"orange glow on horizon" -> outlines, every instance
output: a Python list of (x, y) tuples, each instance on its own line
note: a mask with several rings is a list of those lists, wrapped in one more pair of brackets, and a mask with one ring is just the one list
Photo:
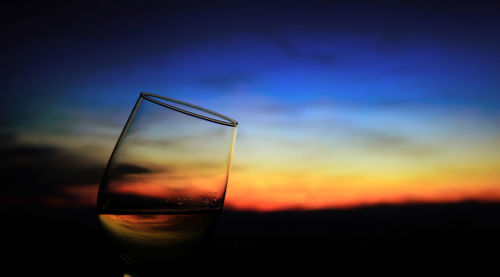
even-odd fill
[[(407, 107), (403, 109), (381, 108), (369, 110), (350, 107), (322, 107), (314, 106), (296, 113), (276, 112), (256, 115), (253, 110), (248, 112), (253, 116), (241, 121), (236, 140), (234, 158), (225, 199), (225, 207), (236, 210), (273, 211), (299, 209), (306, 210), (348, 208), (384, 204), (443, 203), (470, 201), (500, 201), (500, 132), (497, 122), (489, 118), (475, 117), (460, 110), (437, 111), (415, 107)], [(155, 180), (139, 174), (128, 186), (122, 186), (117, 190), (122, 193), (156, 197), (168, 193), (161, 184), (163, 177), (182, 188), (187, 185), (206, 189), (215, 184), (221, 185), (226, 179), (219, 176), (217, 180), (200, 180), (204, 176), (195, 173), (209, 172), (209, 163), (191, 163), (189, 172), (184, 172), (185, 167), (179, 167), (179, 172), (189, 177), (179, 180), (171, 173)], [(76, 197), (78, 205), (94, 206), (98, 186), (89, 186), (65, 187), (63, 191), (69, 197)], [(178, 161), (156, 153), (146, 153), (143, 160), (168, 161)], [(137, 164), (148, 167), (141, 159)], [(51, 199), (54, 204), (62, 201)]]
[[(406, 193), (400, 193), (388, 194), (387, 192), (373, 193), (366, 193), (362, 195), (348, 194), (340, 195), (335, 193), (334, 190), (319, 193), (312, 191), (306, 193), (289, 191), (285, 193), (266, 193), (260, 194), (257, 190), (242, 191), (229, 187), (229, 191), (226, 197), (224, 208), (230, 210), (252, 211), (259, 212), (267, 212), (289, 210), (304, 210), (337, 209), (353, 208), (376, 205), (392, 205), (433, 203), (437, 204), (442, 203), (454, 203), (468, 201), (493, 202), (500, 201), (500, 189), (495, 189), (476, 192), (473, 190), (460, 192), (451, 190), (438, 192), (433, 191), (423, 192), (413, 195)], [(74, 205), (92, 207), (96, 205), (98, 185), (92, 185), (90, 186), (76, 186), (65, 190), (68, 195), (77, 199), (72, 201), (64, 197), (48, 197), (44, 202), (51, 206), (70, 206)], [(130, 186), (121, 193), (127, 194), (132, 193), (148, 197), (158, 197), (166, 192), (161, 190), (157, 195), (155, 185), (145, 185)], [(136, 191), (130, 190), (135, 187), (135, 188), (141, 188)]]

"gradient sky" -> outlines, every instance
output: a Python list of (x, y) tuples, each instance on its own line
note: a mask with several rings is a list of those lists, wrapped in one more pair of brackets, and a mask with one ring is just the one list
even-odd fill
[(387, 203), (500, 200), (500, 84), (498, 80), (500, 69), (500, 6), (476, 1), (466, 2), (327, 2), (320, 1), (209, 3), (198, 1), (141, 4), (132, 0), (118, 3), (79, 2), (72, 4), (19, 4), (4, 11), (2, 62), (1, 152), (8, 188), (2, 199), (11, 203), (38, 202), (53, 205), (94, 205), (98, 183), (116, 140), (140, 92), (147, 91), (193, 103), (235, 118), (239, 123), (232, 173), (226, 199), (226, 206), (236, 209), (269, 210), (334, 208)]

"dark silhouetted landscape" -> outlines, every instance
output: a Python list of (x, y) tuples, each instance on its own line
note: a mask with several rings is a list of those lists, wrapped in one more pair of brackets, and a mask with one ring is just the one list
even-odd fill
[[(280, 276), (299, 273), (309, 276), (314, 275), (324, 269), (333, 274), (345, 271), (362, 271), (385, 272), (389, 271), (414, 272), (436, 269), (451, 271), (466, 269), (478, 270), (495, 269), (500, 256), (500, 205), (495, 203), (471, 203), (428, 205), (379, 206), (340, 210), (296, 211), (265, 213), (226, 211), (222, 213), (216, 230), (210, 242), (194, 257), (174, 268), (170, 272), (200, 273), (204, 276), (272, 275)], [(39, 276), (121, 276), (123, 269), (111, 243), (101, 229), (94, 211), (87, 209), (40, 209), (19, 211), (3, 210), (4, 253), (9, 253), (4, 260), (8, 276), (34, 275)]]

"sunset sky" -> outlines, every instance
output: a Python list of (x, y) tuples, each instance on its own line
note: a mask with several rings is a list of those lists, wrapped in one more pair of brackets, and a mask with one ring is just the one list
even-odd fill
[(37, 6), (15, 10), (2, 31), (4, 38), (1, 75), (2, 91), (0, 136), (3, 167), (7, 188), (0, 198), (7, 203), (40, 203), (44, 205), (94, 205), (100, 178), (122, 128), (140, 92), (147, 91), (199, 105), (236, 119), (239, 123), (232, 169), (226, 197), (226, 207), (241, 210), (270, 211), (274, 210), (344, 208), (364, 205), (423, 202), (450, 202), (470, 200), (500, 201), (500, 47), (498, 7), (483, 3), (469, 4), (450, 2), (413, 4), (409, 2), (347, 3), (300, 2), (284, 3), (221, 2), (217, 4), (177, 2), (145, 5), (127, 2), (120, 4), (102, 4), (97, 8), (85, 2), (72, 6), (59, 6), (42, 13)]

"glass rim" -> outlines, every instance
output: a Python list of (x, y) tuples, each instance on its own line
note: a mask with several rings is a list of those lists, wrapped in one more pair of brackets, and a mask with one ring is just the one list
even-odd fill
[[(238, 123), (237, 121), (226, 116), (204, 108), (182, 101), (163, 96), (151, 93), (145, 92), (141, 92), (140, 97), (148, 100), (149, 101), (162, 106), (185, 114), (216, 123), (222, 124), (228, 126), (237, 127)], [(226, 120), (226, 121), (221, 120), (203, 115), (174, 106), (158, 100), (153, 98), (158, 98), (172, 102), (190, 107), (207, 113)]]

